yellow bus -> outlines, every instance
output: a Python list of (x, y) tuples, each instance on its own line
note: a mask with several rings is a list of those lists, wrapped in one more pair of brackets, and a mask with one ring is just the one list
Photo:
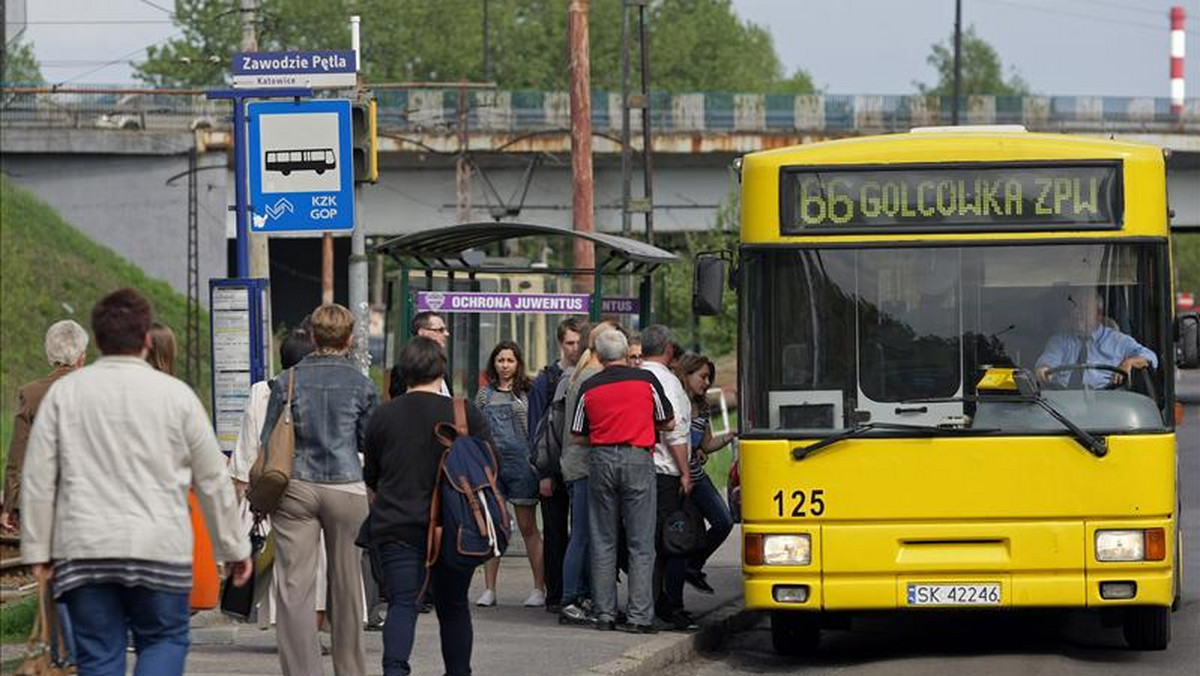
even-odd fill
[[(735, 276), (740, 308), (740, 451), (745, 599), (748, 608), (769, 611), (775, 650), (795, 654), (816, 648), (821, 631), (859, 613), (935, 609), (1093, 608), (1120, 625), (1131, 648), (1164, 649), (1170, 640), (1171, 609), (1179, 601), (1181, 572), (1174, 368), (1197, 366), (1196, 320), (1174, 320), (1164, 153), (1156, 147), (1077, 137), (1027, 133), (1019, 127), (957, 127), (836, 141), (750, 154), (741, 159), (741, 244)], [(696, 311), (713, 311), (718, 303), (722, 270), (711, 258), (697, 265)]]

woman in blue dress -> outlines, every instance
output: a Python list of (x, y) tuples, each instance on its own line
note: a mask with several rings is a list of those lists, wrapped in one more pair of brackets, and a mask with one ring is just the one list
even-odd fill
[[(536, 519), (536, 507), (539, 503), (539, 479), (531, 463), (528, 428), (528, 395), (531, 385), (520, 348), (514, 341), (499, 342), (492, 351), (486, 369), (487, 384), (477, 393), (475, 403), (488, 421), (500, 461), (500, 489), (507, 500), (513, 505), (519, 529), (524, 540), (533, 576), (533, 590), (523, 603), (526, 607), (539, 607), (545, 604), (545, 591), (543, 561), (543, 543)], [(499, 557), (485, 564), (485, 590), (476, 602), (480, 606), (494, 606), (496, 602), (496, 586), (500, 563)]]

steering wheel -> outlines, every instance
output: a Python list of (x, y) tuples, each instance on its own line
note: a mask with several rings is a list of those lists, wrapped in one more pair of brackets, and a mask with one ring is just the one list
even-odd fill
[(1064, 385), (1059, 385), (1052, 377), (1059, 373), (1093, 370), (1105, 371), (1124, 376), (1121, 384), (1115, 383), (1110, 379), (1103, 387), (1093, 389), (1110, 390), (1123, 387), (1127, 390), (1131, 390), (1132, 377), (1118, 367), (1099, 363), (1082, 363), (1078, 364), (1066, 364), (1050, 368), (1046, 370), (1047, 381), (1045, 385), (1050, 389), (1056, 389), (1063, 390), (1069, 388)]

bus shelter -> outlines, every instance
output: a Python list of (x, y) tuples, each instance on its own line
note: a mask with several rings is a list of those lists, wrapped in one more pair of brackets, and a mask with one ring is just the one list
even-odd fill
[[(500, 340), (512, 340), (522, 347), (529, 372), (557, 358), (555, 327), (563, 317), (586, 315), (592, 323), (609, 317), (635, 329), (651, 323), (652, 276), (659, 266), (677, 261), (676, 255), (644, 242), (605, 233), (582, 232), (538, 224), (503, 222), (474, 222), (432, 229), (396, 237), (376, 246), (375, 251), (389, 256), (399, 268), (388, 275), (385, 362), (389, 371), (402, 344), (409, 338), (412, 319), (418, 312), (430, 310), (443, 314), (451, 331), (447, 354), (454, 391), (474, 394), (492, 346)], [(572, 250), (579, 239), (594, 244), (594, 267), (558, 264), (553, 260), (573, 260)], [(514, 249), (524, 254), (503, 253)]]

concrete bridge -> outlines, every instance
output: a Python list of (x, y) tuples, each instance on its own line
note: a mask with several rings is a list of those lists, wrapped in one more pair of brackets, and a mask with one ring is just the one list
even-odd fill
[[(4, 90), (0, 96), (0, 165), (14, 182), (34, 191), (85, 232), (182, 290), (185, 283), (187, 193), (183, 177), (193, 148), (198, 157), (201, 277), (225, 276), (232, 225), (231, 137), (227, 104), (205, 100), (201, 92), (120, 90)], [(361, 190), (361, 221), (369, 237), (389, 236), (454, 222), (458, 206), (454, 166), (464, 152), (473, 168), (469, 199), (473, 219), (508, 217), (569, 227), (571, 218), (569, 104), (566, 92), (467, 90), (454, 88), (378, 88), (381, 182)], [(733, 157), (759, 150), (850, 136), (907, 131), (910, 127), (949, 124), (950, 100), (921, 96), (815, 95), (807, 96), (711, 93), (655, 94), (651, 97), (655, 224), (658, 233), (713, 228), (734, 187), (729, 169)], [(1171, 115), (1167, 98), (973, 96), (964, 98), (961, 117), (965, 124), (1021, 124), (1030, 130), (1101, 136), (1153, 144), (1173, 150), (1169, 162), (1170, 193), (1177, 222), (1200, 226), (1200, 99), (1188, 99), (1182, 116)], [(621, 103), (619, 93), (592, 92), (597, 228), (610, 232), (621, 229)], [(312, 284), (318, 255), (313, 241), (278, 239), (271, 247), (285, 253), (274, 264)]]

